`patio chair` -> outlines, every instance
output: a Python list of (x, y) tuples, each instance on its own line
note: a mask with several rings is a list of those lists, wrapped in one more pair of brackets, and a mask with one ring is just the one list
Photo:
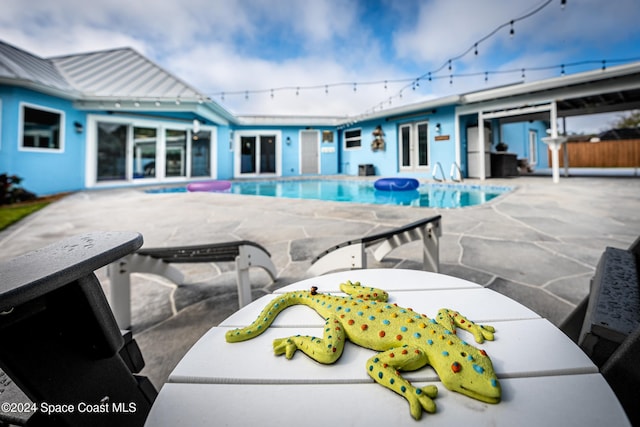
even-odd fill
[(144, 365), (140, 350), (129, 332), (122, 332), (118, 326), (94, 271), (138, 249), (142, 244), (142, 237), (139, 233), (121, 232), (99, 232), (73, 237), (7, 261), (0, 262), (0, 368), (15, 382), (6, 385), (14, 391), (2, 395), (2, 403), (7, 402), (6, 398), (20, 398), (21, 394), (15, 391), (16, 385), (29, 401), (14, 403), (28, 404), (30, 410), (22, 414), (6, 412), (4, 406), (0, 421), (14, 424), (22, 422), (30, 426), (142, 426), (158, 392), (147, 378), (135, 375)]
[(623, 342), (614, 352), (604, 364), (601, 369), (602, 374), (605, 378), (615, 393), (625, 410), (630, 420), (632, 425), (636, 426), (640, 425), (640, 407), (638, 404), (638, 389), (640, 386), (640, 365), (638, 362), (640, 359), (640, 325)]
[(347, 241), (332, 247), (324, 251), (314, 259), (308, 273), (315, 276), (324, 274), (334, 270), (345, 269), (367, 268), (366, 248), (379, 244), (373, 255), (377, 261), (383, 260), (386, 255), (398, 247), (407, 243), (418, 240), (422, 240), (423, 264), (424, 271), (439, 272), (439, 239), (442, 235), (441, 220), (441, 215), (423, 219), (389, 231)]
[(257, 243), (243, 240), (230, 242), (192, 246), (157, 248), (144, 248), (109, 265), (108, 272), (111, 282), (110, 301), (117, 321), (121, 328), (126, 329), (131, 326), (131, 296), (130, 273), (148, 273), (163, 276), (177, 284), (183, 283), (183, 276), (181, 272), (170, 264), (181, 263), (236, 262), (236, 278), (238, 293), (239, 307), (243, 307), (252, 301), (249, 271), (250, 267), (259, 267), (265, 270), (272, 280), (276, 280), (277, 270), (271, 259), (268, 251)]
[(627, 249), (607, 247), (603, 253), (598, 263), (595, 274), (591, 281), (589, 294), (561, 324), (559, 328), (578, 344), (599, 368), (607, 361), (620, 345), (640, 324), (640, 237)]

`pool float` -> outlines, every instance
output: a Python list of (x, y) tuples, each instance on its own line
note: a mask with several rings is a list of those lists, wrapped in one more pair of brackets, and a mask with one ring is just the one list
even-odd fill
[(208, 181), (189, 183), (187, 186), (187, 191), (192, 192), (221, 192), (228, 191), (231, 187), (231, 182), (222, 180), (214, 180), (212, 181)]
[(382, 178), (375, 181), (374, 186), (377, 190), (386, 191), (408, 191), (417, 189), (419, 186), (419, 181), (413, 178)]

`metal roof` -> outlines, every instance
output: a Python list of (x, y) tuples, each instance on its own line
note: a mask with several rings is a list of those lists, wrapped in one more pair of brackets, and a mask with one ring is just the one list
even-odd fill
[(21, 84), (26, 87), (35, 88), (67, 97), (73, 98), (77, 94), (73, 87), (69, 84), (52, 63), (46, 59), (34, 55), (6, 43), (0, 40), (0, 81), (7, 80)]
[(116, 49), (50, 58), (49, 59), (72, 86), (83, 94), (83, 99), (112, 99), (163, 100), (168, 99), (186, 101), (203, 101), (206, 97), (188, 84), (168, 72), (131, 48)]

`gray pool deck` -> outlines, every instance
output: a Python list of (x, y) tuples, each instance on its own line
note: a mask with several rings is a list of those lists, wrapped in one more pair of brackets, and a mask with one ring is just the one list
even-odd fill
[[(147, 247), (221, 242), (242, 239), (255, 241), (269, 249), (280, 276), (274, 284), (261, 269), (251, 270), (254, 298), (304, 278), (312, 257), (331, 245), (351, 238), (379, 232), (437, 214), (442, 214), (443, 233), (440, 249), (441, 272), (475, 282), (515, 299), (556, 324), (560, 323), (586, 294), (598, 260), (606, 246), (626, 248), (640, 235), (640, 177), (564, 177), (555, 185), (548, 176), (530, 176), (510, 179), (493, 179), (483, 182), (466, 180), (464, 184), (483, 184), (515, 187), (513, 191), (483, 205), (458, 209), (438, 209), (285, 199), (227, 194), (184, 193), (147, 194), (135, 188), (79, 192), (59, 200), (0, 234), (0, 259), (7, 259), (72, 235), (91, 231), (130, 230), (142, 233)], [(175, 365), (202, 334), (238, 309), (234, 265), (230, 263), (181, 265), (187, 280), (179, 286), (157, 276), (135, 275), (132, 281), (133, 331), (148, 364), (143, 372), (160, 388)], [(384, 262), (378, 263), (370, 256), (369, 267), (421, 269), (421, 252), (417, 241), (393, 251)], [(104, 269), (97, 273), (108, 293), (109, 281)]]

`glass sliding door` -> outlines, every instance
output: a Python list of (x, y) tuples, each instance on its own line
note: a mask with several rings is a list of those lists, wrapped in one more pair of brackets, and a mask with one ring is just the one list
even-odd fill
[(235, 166), (239, 176), (246, 175), (273, 175), (279, 173), (278, 157), (279, 155), (279, 137), (277, 134), (248, 131), (240, 133), (237, 140), (238, 146), (238, 154), (235, 159)]
[(182, 177), (186, 176), (187, 168), (186, 162), (187, 156), (187, 130), (179, 130), (167, 129), (165, 134), (166, 140), (165, 173), (165, 177)]
[(241, 174), (251, 174), (256, 173), (256, 153), (257, 149), (256, 144), (256, 136), (243, 136), (240, 138), (241, 150)]
[(175, 181), (175, 178), (206, 177), (214, 177), (216, 172), (215, 157), (215, 128), (208, 126), (194, 132), (190, 124), (180, 124), (144, 119), (121, 119), (98, 116), (89, 117), (89, 127), (92, 131), (88, 138), (88, 155), (95, 159), (87, 173), (88, 186), (115, 181), (130, 182), (145, 180), (150, 182)]
[(157, 129), (153, 128), (134, 127), (133, 132), (133, 154), (132, 158), (133, 168), (133, 178), (156, 178), (156, 173)]
[(272, 174), (276, 172), (276, 147), (275, 139), (276, 139), (274, 135), (268, 135), (266, 136), (260, 136), (260, 168), (259, 173), (272, 173)]
[(97, 140), (97, 182), (103, 181), (126, 180), (126, 166), (127, 138), (128, 126), (123, 124), (104, 122), (97, 122), (98, 131)]
[(191, 176), (194, 177), (211, 176), (211, 131), (201, 131), (192, 134), (191, 151)]

